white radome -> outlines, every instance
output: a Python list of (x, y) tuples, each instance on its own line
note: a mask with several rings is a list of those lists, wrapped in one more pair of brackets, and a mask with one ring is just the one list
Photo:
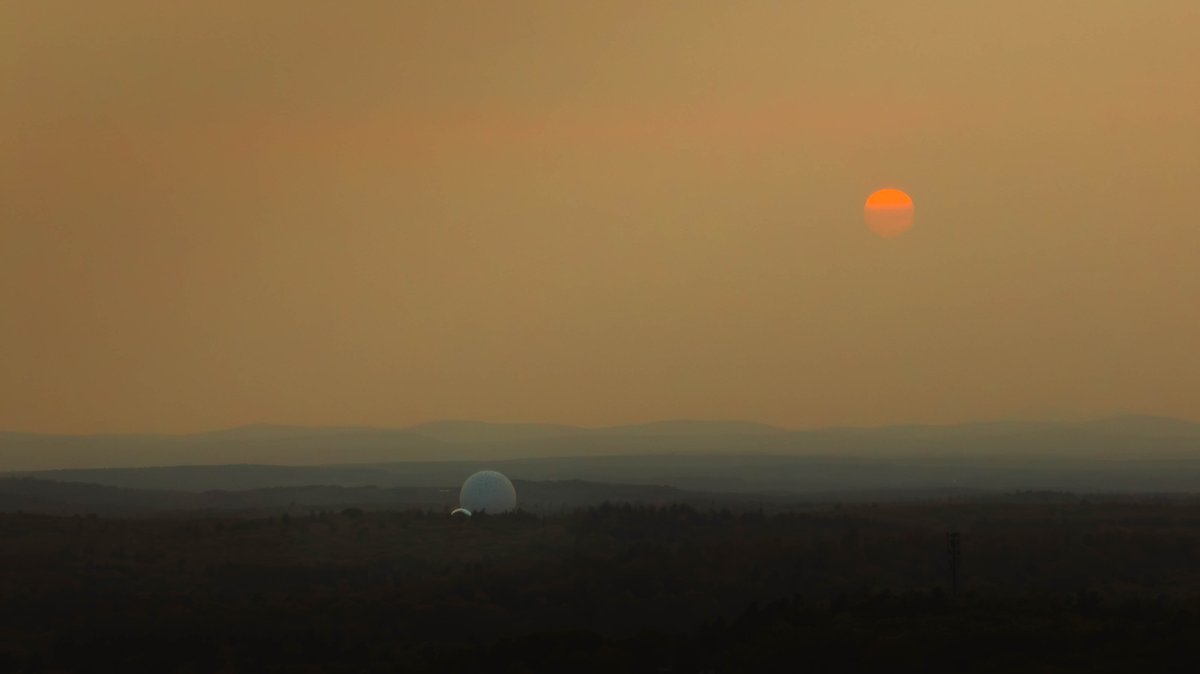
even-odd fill
[(484, 511), (489, 514), (495, 514), (511, 511), (516, 508), (516, 493), (514, 487), (507, 477), (497, 471), (485, 470), (473, 474), (464, 482), (460, 492), (460, 507), (474, 513)]

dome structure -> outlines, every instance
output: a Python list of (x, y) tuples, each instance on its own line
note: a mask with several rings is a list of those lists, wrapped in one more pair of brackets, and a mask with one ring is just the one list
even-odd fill
[(453, 510), (450, 514), (451, 517), (470, 517), (472, 514), (470, 510), (461, 507)]
[(485, 470), (473, 474), (463, 483), (460, 493), (460, 507), (474, 513), (484, 511), (489, 514), (496, 514), (511, 511), (516, 508), (516, 493), (514, 487), (507, 477), (497, 471)]

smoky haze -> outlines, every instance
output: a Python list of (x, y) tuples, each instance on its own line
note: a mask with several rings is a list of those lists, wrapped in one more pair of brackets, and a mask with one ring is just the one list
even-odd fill
[[(255, 423), (401, 427), (433, 419), (531, 420), (593, 426), (676, 418), (748, 418), (791, 428), (1041, 418), (1077, 419), (1134, 412), (1197, 419), (1200, 375), (1195, 177), (1200, 174), (1200, 7), (1192, 0), (1151, 2), (863, 3), (356, 3), (114, 2), (2, 3), (0, 28), (0, 428), (48, 433), (187, 432)], [(916, 201), (916, 225), (895, 241), (873, 237), (862, 222), (862, 199), (885, 186), (903, 187)]]
[[(498, 469), (516, 480), (541, 482), (564, 503), (577, 487), (568, 481), (601, 482), (589, 491), (596, 499), (630, 497), (619, 485), (690, 490), (693, 494), (659, 493), (660, 498), (729, 498), (738, 493), (762, 498), (889, 499), (1035, 490), (1105, 493), (1200, 492), (1200, 425), (1163, 418), (1125, 417), (1078, 423), (1006, 423), (791, 431), (752, 423), (679, 421), (592, 429), (545, 425), (502, 425), (473, 422), (442, 422), (401, 429), (276, 427), (260, 426), (189, 435), (56, 436), (29, 434), (0, 434), (0, 468), (13, 478), (34, 478), (126, 488), (203, 491), (302, 488), (314, 485), (448, 490), (479, 469)], [(24, 479), (0, 480), (6, 493), (30, 488)], [(387, 493), (367, 495), (345, 492), (339, 498), (388, 499)], [(446, 502), (444, 493), (426, 494)]]

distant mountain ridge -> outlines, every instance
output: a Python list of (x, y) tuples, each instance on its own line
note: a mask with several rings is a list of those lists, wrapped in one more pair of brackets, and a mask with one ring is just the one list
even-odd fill
[(491, 461), (530, 458), (666, 455), (740, 455), (866, 457), (874, 458), (995, 456), (1066, 457), (1103, 459), (1200, 456), (1200, 424), (1169, 418), (1129, 416), (1082, 422), (997, 422), (940, 426), (922, 425), (789, 430), (755, 422), (678, 420), (598, 428), (545, 424), (506, 424), (470, 421), (441, 421), (397, 429), (358, 427), (310, 427), (259, 425), (184, 435), (147, 434), (74, 436), (0, 432), (0, 473), (63, 469), (249, 464), (303, 466), (431, 461)]
[(519, 423), (506, 424), (465, 420), (445, 420), (416, 425), (408, 428), (407, 430), (447, 443), (502, 442), (559, 437), (568, 437), (586, 433), (587, 429), (572, 426), (551, 424)]

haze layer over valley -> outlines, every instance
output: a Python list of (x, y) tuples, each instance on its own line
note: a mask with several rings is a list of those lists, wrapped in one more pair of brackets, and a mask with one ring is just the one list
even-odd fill
[(311, 486), (437, 488), (456, 484), (476, 470), (493, 467), (518, 480), (542, 481), (580, 480), (603, 483), (658, 486), (717, 493), (844, 496), (849, 493), (926, 494), (930, 492), (1042, 490), (1090, 492), (1180, 492), (1200, 490), (1200, 424), (1150, 417), (1123, 417), (1076, 423), (1023, 422), (869, 428), (838, 428), (796, 431), (747, 422), (674, 421), (603, 428), (581, 428), (557, 425), (440, 422), (399, 429), (256, 426), (201, 434), (68, 436), (0, 433), (0, 466), (11, 475), (135, 488), (197, 491)]

